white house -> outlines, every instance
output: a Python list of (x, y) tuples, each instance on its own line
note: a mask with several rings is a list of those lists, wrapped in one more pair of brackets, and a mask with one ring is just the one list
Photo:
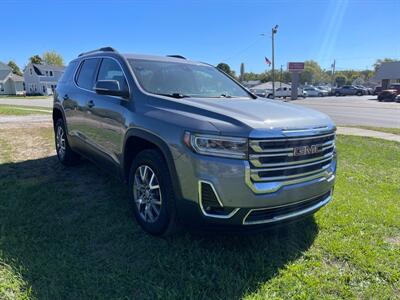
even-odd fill
[(64, 72), (64, 67), (57, 66), (44, 64), (35, 64), (29, 63), (26, 67), (24, 71), (24, 75), (26, 91), (26, 94), (41, 95), (51, 95), (56, 87), (58, 81)]
[(0, 62), (0, 95), (13, 95), (22, 94), (24, 91), (24, 78), (21, 76), (16, 75), (12, 73), (12, 69), (7, 65), (3, 63)]

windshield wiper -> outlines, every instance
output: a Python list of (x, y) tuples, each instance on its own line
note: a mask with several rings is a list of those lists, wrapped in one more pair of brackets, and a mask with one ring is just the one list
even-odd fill
[(186, 98), (190, 98), (190, 96), (189, 95), (185, 95), (180, 93), (157, 93), (155, 94), (160, 95), (174, 98), (179, 99)]

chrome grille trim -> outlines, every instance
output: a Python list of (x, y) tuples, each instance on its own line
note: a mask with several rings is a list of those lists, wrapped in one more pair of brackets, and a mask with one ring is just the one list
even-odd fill
[(250, 140), (250, 147), (256, 152), (265, 152), (265, 150), (261, 148), (260, 143), (279, 142), (280, 142), (301, 141), (306, 140), (316, 139), (328, 137), (335, 136), (335, 133), (332, 133), (328, 134), (312, 136), (295, 138), (295, 137), (286, 138), (272, 139), (254, 140)]
[[(275, 191), (286, 185), (309, 181), (320, 178), (328, 181), (334, 178), (334, 172), (336, 168), (335, 132), (325, 132), (312, 135), (310, 131), (308, 136), (303, 136), (265, 139), (254, 139), (249, 141), (249, 159), (248, 168), (246, 172), (246, 184), (256, 193), (267, 193)], [(319, 150), (313, 153), (310, 152), (301, 156), (295, 155), (295, 148), (300, 147), (315, 146), (316, 144)]]
[(330, 167), (330, 164), (327, 164), (320, 169), (308, 172), (301, 173), (293, 175), (282, 176), (266, 177), (261, 177), (258, 175), (258, 171), (254, 170), (251, 170), (251, 179), (255, 181), (264, 181), (262, 182), (271, 181), (283, 181), (287, 180), (306, 176), (311, 175), (317, 173), (321, 173), (326, 170)]
[[(255, 159), (250, 156), (250, 162), (256, 167), (268, 167), (283, 166), (287, 166), (300, 164), (304, 164), (310, 162), (318, 161), (323, 162), (323, 159), (328, 158), (332, 158), (334, 154), (334, 152), (332, 151), (320, 157), (313, 158), (309, 159), (296, 161), (279, 163), (272, 163), (262, 164), (257, 158)], [(329, 148), (325, 149), (322, 151), (329, 149)], [(329, 147), (332, 148), (334, 147)]]

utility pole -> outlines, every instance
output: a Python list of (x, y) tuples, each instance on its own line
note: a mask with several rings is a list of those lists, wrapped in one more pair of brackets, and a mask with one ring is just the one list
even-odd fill
[(332, 87), (334, 84), (334, 79), (335, 69), (336, 61), (334, 58), (334, 61), (332, 65), (331, 64), (332, 70), (332, 77), (331, 82), (332, 80)]
[(283, 65), (281, 65), (280, 70), (280, 90), (282, 86), (283, 76)]
[(277, 34), (278, 25), (275, 25), (272, 29), (272, 82), (273, 94), (273, 98), (275, 98), (275, 61), (274, 44), (274, 39), (276, 32)]

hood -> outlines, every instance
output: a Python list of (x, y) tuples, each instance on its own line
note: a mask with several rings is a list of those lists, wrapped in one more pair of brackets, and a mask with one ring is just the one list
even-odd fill
[(271, 129), (284, 130), (288, 130), (305, 129), (327, 127), (334, 127), (332, 120), (326, 115), (320, 112), (302, 106), (286, 103), (278, 100), (237, 98), (224, 98), (218, 99), (214, 98), (210, 99), (200, 98), (186, 98), (185, 101), (192, 106), (224, 116), (224, 118), (215, 118), (210, 122), (223, 133), (235, 132), (235, 127), (240, 123), (250, 128), (253, 132), (262, 134), (263, 131), (271, 131)]

